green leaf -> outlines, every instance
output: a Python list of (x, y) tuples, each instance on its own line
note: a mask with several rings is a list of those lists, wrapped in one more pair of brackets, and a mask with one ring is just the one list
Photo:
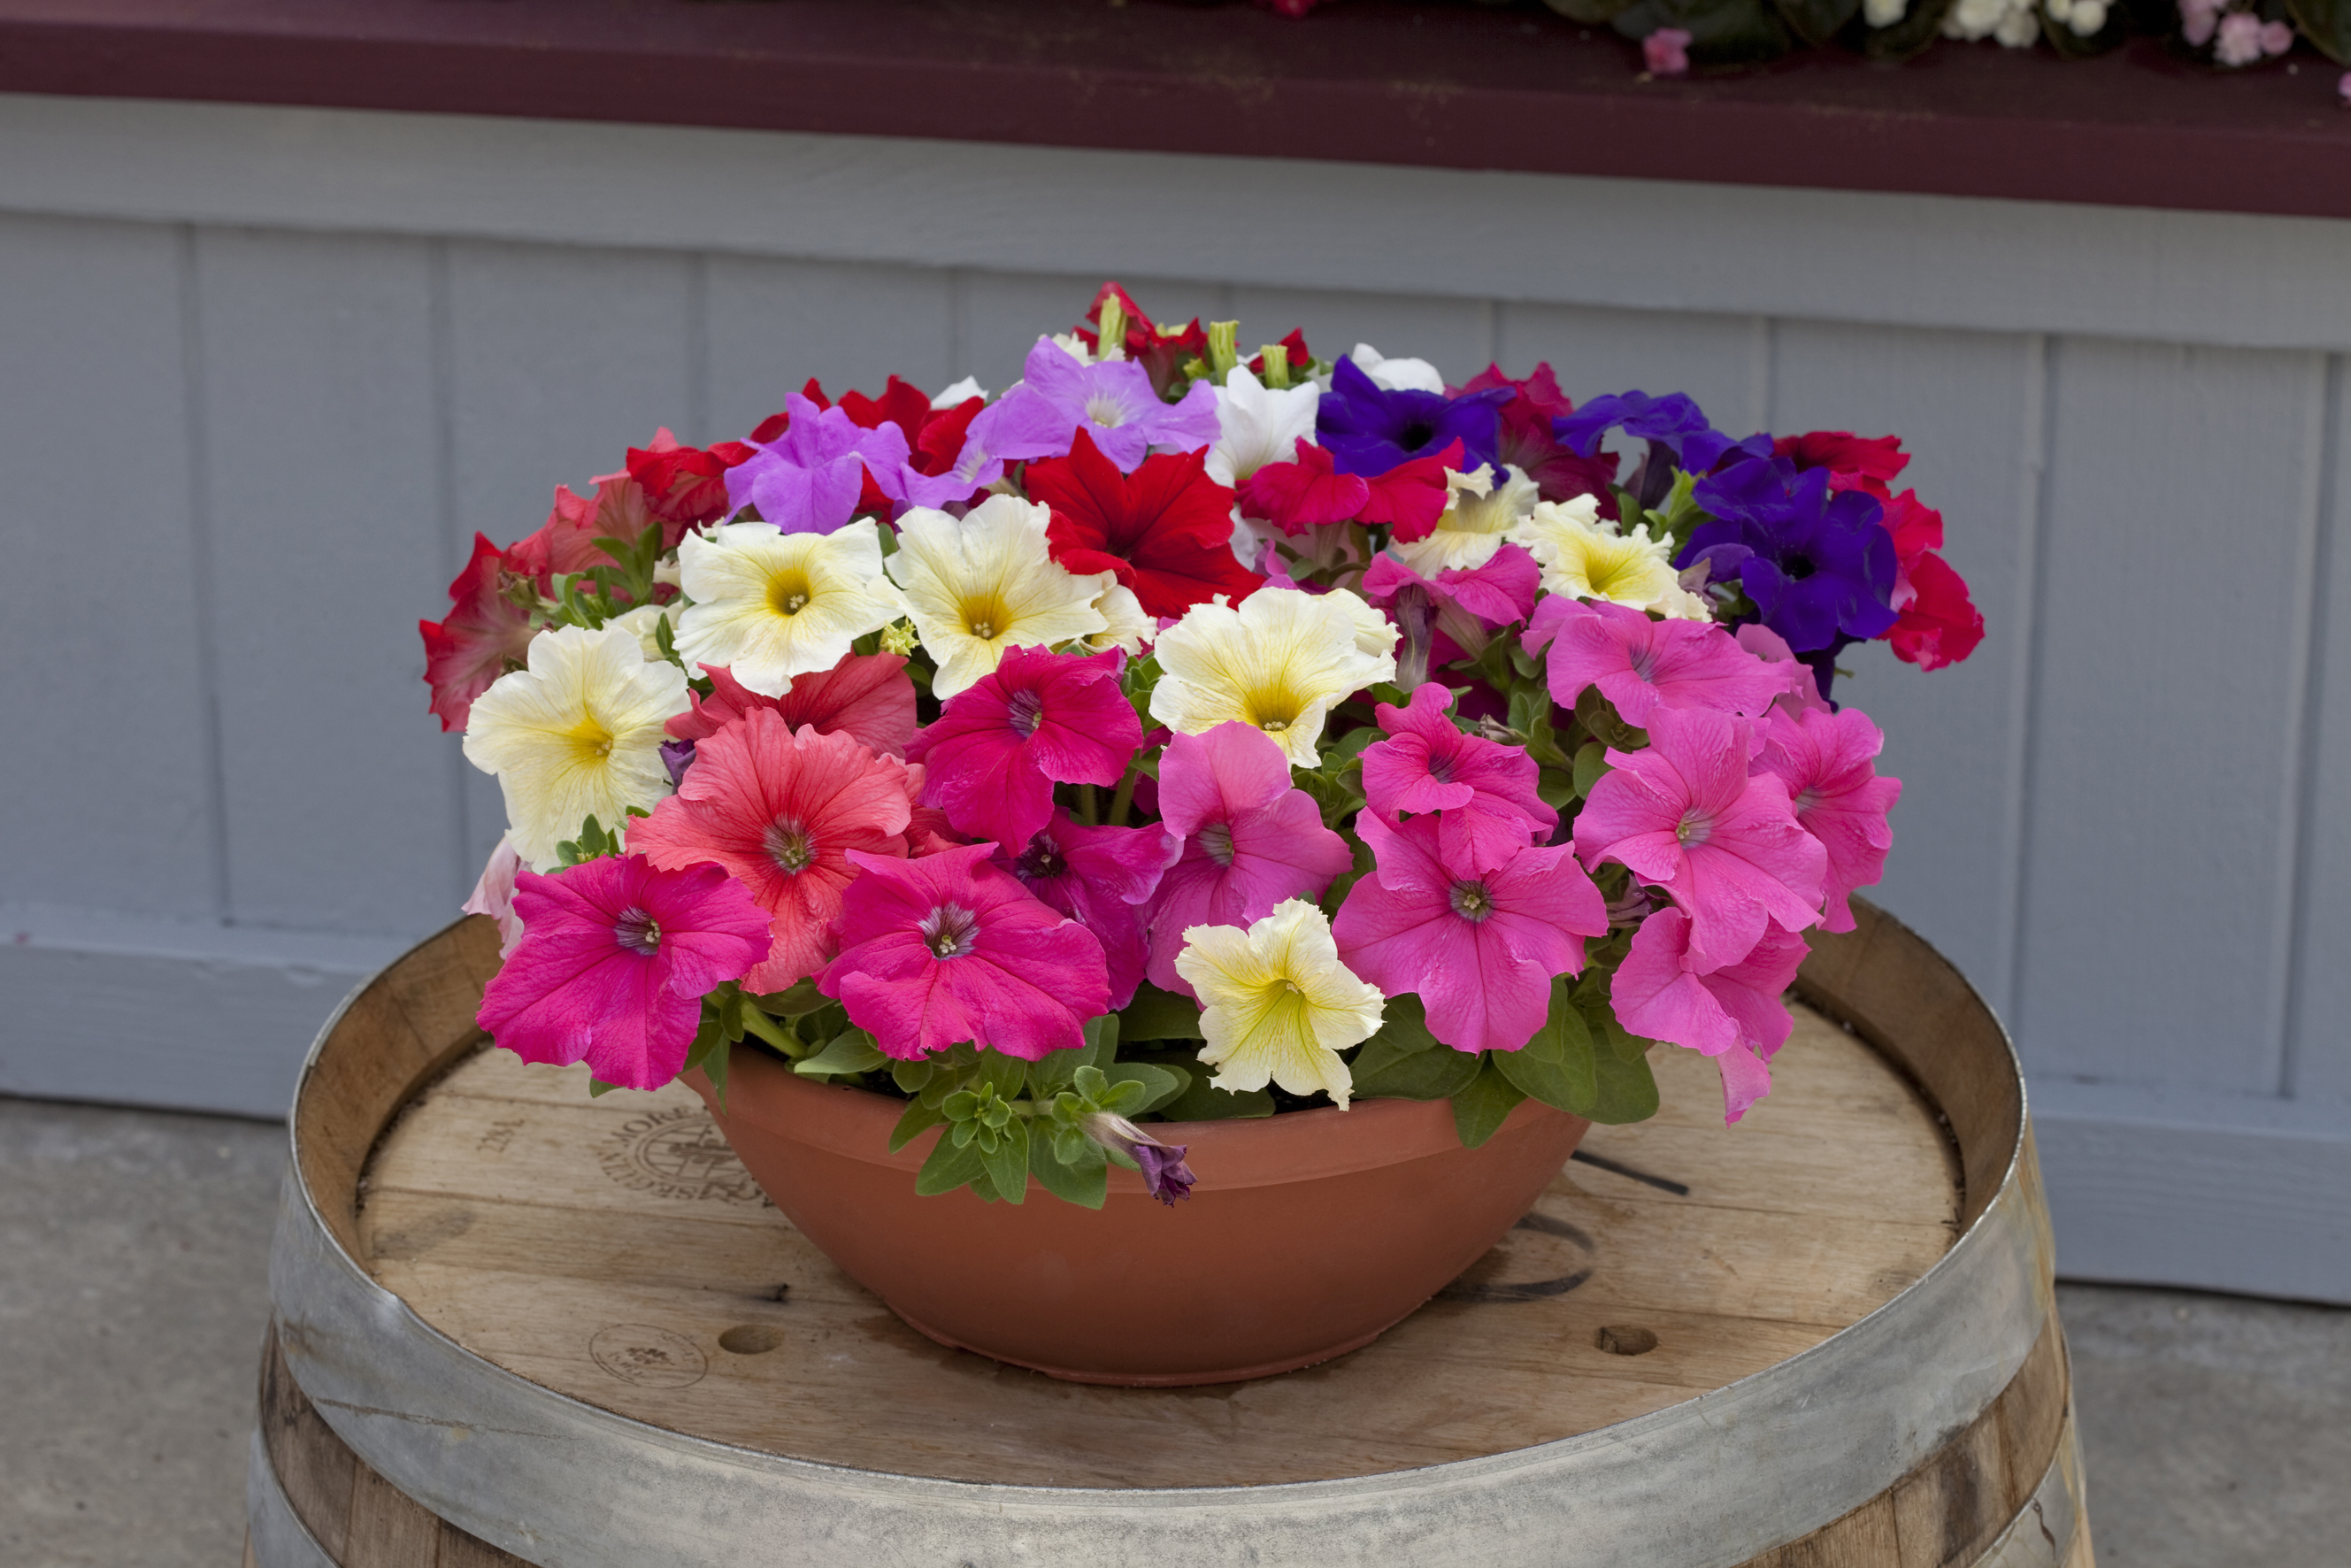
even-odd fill
[(1608, 23), (1630, 0), (1545, 0), (1545, 4), (1553, 11), (1583, 25), (1597, 26)]
[(842, 1076), (872, 1071), (888, 1065), (890, 1061), (876, 1049), (872, 1036), (862, 1030), (853, 1030), (838, 1036), (816, 1054), (793, 1064), (794, 1072), (811, 1077)]
[[(1593, 738), (1620, 750), (1636, 749), (1646, 745), (1646, 733), (1625, 723), (1595, 685), (1585, 687), (1578, 697), (1574, 710), (1576, 720)], [(1654, 0), (1640, 0), (1645, 6)]]
[(1860, 0), (1775, 0), (1780, 17), (1805, 42), (1816, 47), (1826, 45), (1848, 24), (1860, 9)]
[(1145, 981), (1138, 989), (1133, 1001), (1117, 1017), (1116, 1040), (1136, 1041), (1176, 1039), (1203, 1040), (1198, 1008), (1190, 998), (1166, 992)]
[(1030, 1137), (1028, 1147), (1029, 1171), (1048, 1192), (1063, 1201), (1092, 1209), (1101, 1209), (1106, 1198), (1107, 1166), (1099, 1146), (1081, 1137), (1074, 1139), (1073, 1158), (1064, 1160), (1060, 1144), (1066, 1141), (1045, 1136), (1040, 1131)]
[(746, 1032), (787, 1055), (794, 1054), (802, 1048), (796, 1035), (746, 998), (740, 1011), (740, 1020)]
[(2314, 46), (2338, 65), (2351, 65), (2351, 0), (2288, 0), (2288, 10), (2300, 30)]
[(1203, 1121), (1267, 1117), (1276, 1113), (1272, 1094), (1267, 1090), (1231, 1092), (1212, 1087), (1208, 1073), (1203, 1071), (1191, 1075), (1191, 1082), (1182, 1094), (1157, 1108), (1159, 1115), (1172, 1122)]
[(1605, 759), (1606, 746), (1598, 741), (1589, 741), (1577, 749), (1573, 765), (1573, 779), (1576, 799), (1588, 798), (1593, 786), (1610, 768)]
[(910, 1102), (892, 1132), (887, 1147), (894, 1153), (925, 1130), (944, 1124), (947, 1118), (935, 1107), (925, 1105), (920, 1100)]
[(936, 1070), (934, 1064), (926, 1061), (895, 1061), (891, 1065), (891, 1076), (893, 1083), (902, 1092), (910, 1096), (916, 1095), (932, 1079)]
[(983, 1083), (993, 1088), (999, 1098), (1008, 1101), (1018, 1097), (1026, 1081), (1029, 1063), (1024, 1061), (990, 1049), (981, 1053), (978, 1077), (974, 1086)]
[(1350, 870), (1334, 879), (1321, 899), (1320, 906), (1327, 917), (1335, 919), (1348, 894), (1364, 876), (1371, 873), (1375, 864), (1374, 857), (1368, 843), (1358, 837), (1353, 848), (1353, 862)]
[(1493, 1061), (1486, 1061), (1466, 1086), (1451, 1097), (1458, 1134), (1464, 1147), (1478, 1147), (1492, 1136), (1513, 1109), (1528, 1096), (1500, 1072)]
[(1082, 1064), (1085, 1048), (1050, 1051), (1042, 1058), (1028, 1064), (1026, 1076), (1030, 1097), (1041, 1103), (1048, 1101), (1072, 1082), (1077, 1070)]
[(1145, 1092), (1145, 1096), (1134, 1111), (1121, 1113), (1131, 1115), (1149, 1113), (1185, 1092), (1191, 1082), (1191, 1074), (1181, 1068), (1131, 1062), (1119, 1062), (1105, 1071), (1105, 1077), (1114, 1085), (1123, 1082), (1140, 1083)]
[(712, 1086), (716, 1105), (721, 1114), (726, 1113), (732, 1044), (722, 1040), (715, 1046), (704, 1064), (704, 1071)]
[(831, 1000), (818, 989), (813, 977), (805, 977), (783, 991), (756, 996), (753, 999), (761, 1010), (778, 1017), (798, 1017), (815, 1012), (829, 1005)]
[(1029, 1172), (1029, 1133), (1026, 1121), (1015, 1116), (999, 1132), (982, 1155), (983, 1165), (999, 1197), (1016, 1207), (1025, 1200)]
[(1599, 1009), (1585, 1009), (1585, 1020), (1593, 1026), (1595, 1036), (1609, 1048), (1603, 1055), (1613, 1053), (1621, 1062), (1644, 1059), (1653, 1041), (1628, 1033), (1614, 1017), (1613, 1007), (1604, 1002)]
[(1381, 1029), (1364, 1043), (1354, 1059), (1351, 1068), (1359, 1092), (1369, 1092), (1360, 1088), (1366, 1075), (1381, 1075), (1406, 1058), (1424, 1052), (1439, 1044), (1426, 1027), (1424, 1004), (1416, 993), (1405, 993), (1385, 999)]
[(1411, 1054), (1368, 1074), (1358, 1071), (1354, 1077), (1354, 1093), (1366, 1097), (1428, 1100), (1449, 1098), (1462, 1092), (1478, 1074), (1479, 1056), (1447, 1048)]
[(1123, 1031), (1120, 1014), (1105, 1014), (1088, 1020), (1082, 1030), (1085, 1045), (1078, 1053), (1081, 1064), (1100, 1068), (1115, 1060)]
[(1142, 1108), (1150, 1095), (1150, 1087), (1139, 1080), (1130, 1078), (1106, 1085), (1101, 1092), (1087, 1097), (1095, 1109), (1113, 1114), (1130, 1116), (1142, 1113)]
[(591, 1078), (589, 1088), (589, 1094), (591, 1099), (599, 1097), (621, 1086)]
[(915, 1186), (918, 1196), (936, 1196), (972, 1183), (974, 1179), (986, 1174), (987, 1165), (976, 1141), (958, 1145), (947, 1137), (942, 1137), (917, 1174)]
[(1594, 1109), (1585, 1113), (1594, 1124), (1617, 1124), (1645, 1120), (1656, 1113), (1659, 1105), (1657, 1088), (1646, 1055), (1637, 1055), (1628, 1061), (1605, 1051), (1596, 1054), (1595, 1061), (1598, 1092)]
[(1572, 979), (1562, 975), (1552, 981), (1550, 1008), (1545, 1022), (1519, 1051), (1492, 1051), (1490, 1061), (1509, 1082), (1527, 1096), (1573, 1114), (1587, 1116), (1598, 1102), (1594, 1043), (1589, 1027), (1573, 1002)]

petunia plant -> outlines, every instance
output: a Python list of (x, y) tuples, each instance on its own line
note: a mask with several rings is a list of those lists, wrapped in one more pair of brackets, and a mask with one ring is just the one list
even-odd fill
[(1941, 517), (1894, 482), (1908, 460), (1895, 438), (1722, 433), (1687, 397), (1630, 391), (1572, 402), (1548, 366), (1449, 385), (1428, 362), (1357, 348), (1326, 361), (1295, 331), (1244, 358), (1236, 323), (1157, 324), (1111, 284), (1073, 332), (1040, 338), (1014, 387), (828, 396), (811, 382), (745, 440), (694, 449), (664, 432), (513, 546), (478, 540), (443, 622), (423, 625), (433, 709), (504, 790), (510, 825), (466, 908), (498, 921), (504, 961), (479, 1014), (495, 1041), (534, 1061), (589, 1063), (598, 1092), (702, 1071), (723, 1097), (735, 1049), (772, 1053), (800, 1076), (897, 1102), (893, 1148), (938, 1129), (917, 1187), (1101, 1206), (1114, 1165), (1173, 1204), (1193, 1187), (1185, 1124), (1344, 1110), (1362, 1098), (1448, 1100), (1462, 1143), (1480, 1145), (1528, 1098), (1600, 1122), (1640, 1119), (1658, 1103), (1647, 1054), (1662, 1041), (1716, 1060), (1730, 1123), (1767, 1092), (1808, 929), (1851, 930), (1850, 895), (1880, 875), (1899, 784), (1876, 773), (1880, 732), (1830, 697), (1841, 654), (1867, 640), (1929, 670), (1967, 657), (1983, 625), (1940, 550)]

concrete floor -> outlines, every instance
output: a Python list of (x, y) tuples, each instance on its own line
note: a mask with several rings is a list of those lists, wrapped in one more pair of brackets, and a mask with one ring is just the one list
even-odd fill
[[(0, 1568), (233, 1568), (240, 1552), (246, 1437), (252, 1424), (256, 1355), (266, 1311), (266, 1255), (283, 1158), (283, 1129), (254, 1122), (0, 1100)], [(2074, 1349), (2092, 1517), (2105, 1568), (2343, 1568), (2351, 1562), (2351, 1311), (2152, 1290), (2063, 1286), (2059, 1298)]]

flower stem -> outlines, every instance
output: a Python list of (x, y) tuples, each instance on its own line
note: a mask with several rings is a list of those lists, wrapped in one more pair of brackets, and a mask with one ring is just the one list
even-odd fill
[(1096, 789), (1092, 784), (1081, 784), (1079, 788), (1079, 816), (1081, 822), (1086, 825), (1096, 825), (1099, 821)]
[(1138, 767), (1131, 764), (1118, 784), (1111, 805), (1108, 821), (1112, 826), (1125, 826), (1140, 773)]

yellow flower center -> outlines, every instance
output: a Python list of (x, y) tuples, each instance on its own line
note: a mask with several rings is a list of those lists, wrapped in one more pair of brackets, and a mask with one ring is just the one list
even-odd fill
[(565, 734), (576, 747), (579, 760), (584, 763), (595, 763), (610, 757), (615, 743), (615, 737), (592, 716), (587, 716)]
[(806, 608), (813, 596), (813, 589), (805, 571), (795, 568), (778, 572), (769, 582), (767, 598), (771, 608), (780, 615), (792, 616)]
[(998, 594), (990, 593), (968, 599), (960, 607), (959, 615), (970, 635), (981, 641), (992, 641), (1009, 631), (1015, 618)]
[(1285, 731), (1296, 723), (1305, 704), (1284, 685), (1268, 692), (1249, 694), (1244, 705), (1249, 722), (1268, 733), (1278, 734)]

